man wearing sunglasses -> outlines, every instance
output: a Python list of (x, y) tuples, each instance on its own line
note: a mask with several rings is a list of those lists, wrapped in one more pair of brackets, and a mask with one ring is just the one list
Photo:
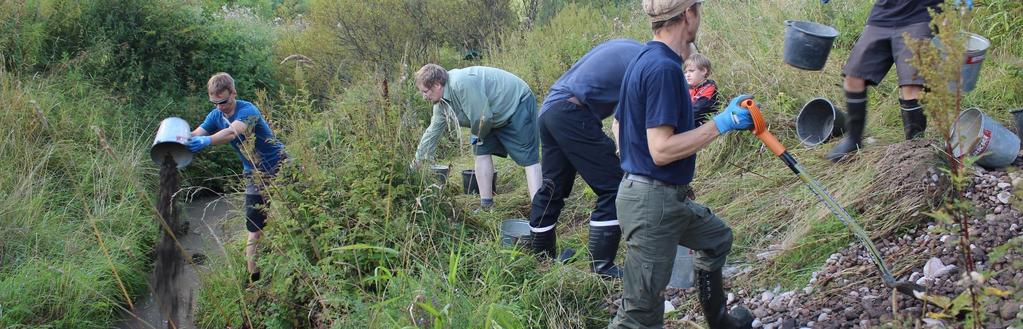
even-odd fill
[[(233, 78), (228, 73), (217, 73), (210, 78), (207, 85), (209, 100), (214, 106), (201, 125), (194, 130), (187, 144), (191, 152), (196, 153), (211, 145), (229, 144), (236, 150), (243, 165), (243, 173), (246, 178), (245, 207), (246, 227), (249, 233), (246, 248), (247, 268), (250, 274), (249, 283), (260, 280), (260, 272), (255, 262), (257, 248), (266, 219), (265, 202), (262, 192), (272, 176), (276, 174), (280, 162), (287, 157), (282, 143), (276, 139), (273, 132), (257, 107), (252, 103), (242, 100), (238, 100)], [(255, 137), (254, 150), (242, 151), (241, 144), (248, 137)]]

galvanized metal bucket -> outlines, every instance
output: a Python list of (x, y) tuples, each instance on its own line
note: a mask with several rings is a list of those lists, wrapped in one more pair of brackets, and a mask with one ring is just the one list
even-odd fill
[(951, 143), (953, 156), (979, 156), (976, 162), (977, 164), (990, 169), (1008, 166), (1015, 160), (1020, 150), (1020, 138), (999, 123), (976, 108), (970, 108), (960, 113), (952, 129), (952, 136)]
[(509, 219), (503, 221), (500, 228), (501, 236), (501, 247), (510, 247), (518, 245), (523, 248), (529, 248), (531, 244), (531, 239), (529, 222), (523, 219)]
[(691, 250), (682, 246), (677, 246), (677, 251), (668, 287), (679, 288), (688, 288), (693, 286), (694, 277), (693, 260), (693, 254)]
[(166, 155), (171, 155), (180, 170), (189, 164), (193, 158), (193, 153), (188, 150), (186, 144), (191, 135), (190, 127), (186, 121), (177, 117), (168, 117), (161, 122), (150, 150), (151, 159), (158, 165), (162, 165)]
[[(985, 57), (986, 51), (990, 46), (991, 42), (982, 36), (974, 33), (964, 32), (962, 37), (966, 37), (964, 60), (961, 71), (962, 91), (969, 92), (974, 89), (978, 80), (982, 62)], [(932, 38), (932, 42), (944, 55), (946, 52), (942, 44), (937, 36)], [(955, 91), (958, 85), (956, 81), (949, 82), (949, 91)]]

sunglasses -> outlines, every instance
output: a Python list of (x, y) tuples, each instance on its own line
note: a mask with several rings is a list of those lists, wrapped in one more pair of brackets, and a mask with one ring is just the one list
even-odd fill
[(230, 101), (230, 97), (227, 98), (219, 100), (211, 100), (210, 102), (215, 105), (222, 105), (227, 103)]

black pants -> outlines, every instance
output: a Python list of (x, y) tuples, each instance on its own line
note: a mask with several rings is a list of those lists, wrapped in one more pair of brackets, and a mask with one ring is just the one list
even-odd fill
[(588, 109), (567, 101), (561, 101), (556, 103), (539, 118), (539, 128), (542, 151), (543, 184), (533, 199), (530, 215), (530, 225), (534, 232), (545, 232), (553, 228), (564, 206), (564, 200), (571, 192), (577, 171), (597, 196), (596, 205), (589, 220), (592, 226), (618, 226), (615, 203), (618, 187), (623, 175), (613, 141), (603, 132), (601, 120)]

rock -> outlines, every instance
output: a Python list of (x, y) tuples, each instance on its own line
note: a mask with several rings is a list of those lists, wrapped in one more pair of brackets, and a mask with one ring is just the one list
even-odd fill
[(782, 321), (780, 328), (785, 329), (794, 329), (796, 328), (796, 324), (795, 319), (791, 318), (784, 318)]
[(997, 182), (997, 187), (1001, 189), (1004, 189), (1010, 187), (1011, 185), (1010, 183), (1000, 182), (998, 184)]
[(1017, 187), (1021, 187), (1019, 186), (1023, 185), (1023, 178), (1022, 178), (1016, 177), (1018, 178), (1013, 178), (1011, 183), (1014, 188)]
[(762, 303), (767, 303), (773, 300), (775, 295), (771, 292), (770, 291), (766, 291), (762, 293), (761, 300)]
[(759, 306), (753, 310), (753, 313), (754, 317), (758, 318), (762, 318), (766, 317), (769, 313), (767, 309), (762, 306)]
[(752, 323), (752, 327), (755, 328), (759, 328), (763, 326), (763, 323), (758, 319), (754, 319), (754, 320)]
[(817, 318), (817, 322), (821, 322), (822, 323), (826, 322), (830, 320), (830, 317), (828, 313), (821, 313)]
[(859, 312), (855, 312), (857, 311), (851, 307), (847, 307), (844, 311), (843, 314), (845, 316), (846, 320), (853, 320), (858, 318), (859, 316)]
[(1020, 310), (1021, 302), (1007, 302), (1001, 306), (999, 310), (999, 314), (1003, 320), (1011, 320), (1017, 317)]
[(1004, 191), (997, 194), (997, 200), (1003, 204), (1009, 204), (1012, 195), (1010, 192)]

